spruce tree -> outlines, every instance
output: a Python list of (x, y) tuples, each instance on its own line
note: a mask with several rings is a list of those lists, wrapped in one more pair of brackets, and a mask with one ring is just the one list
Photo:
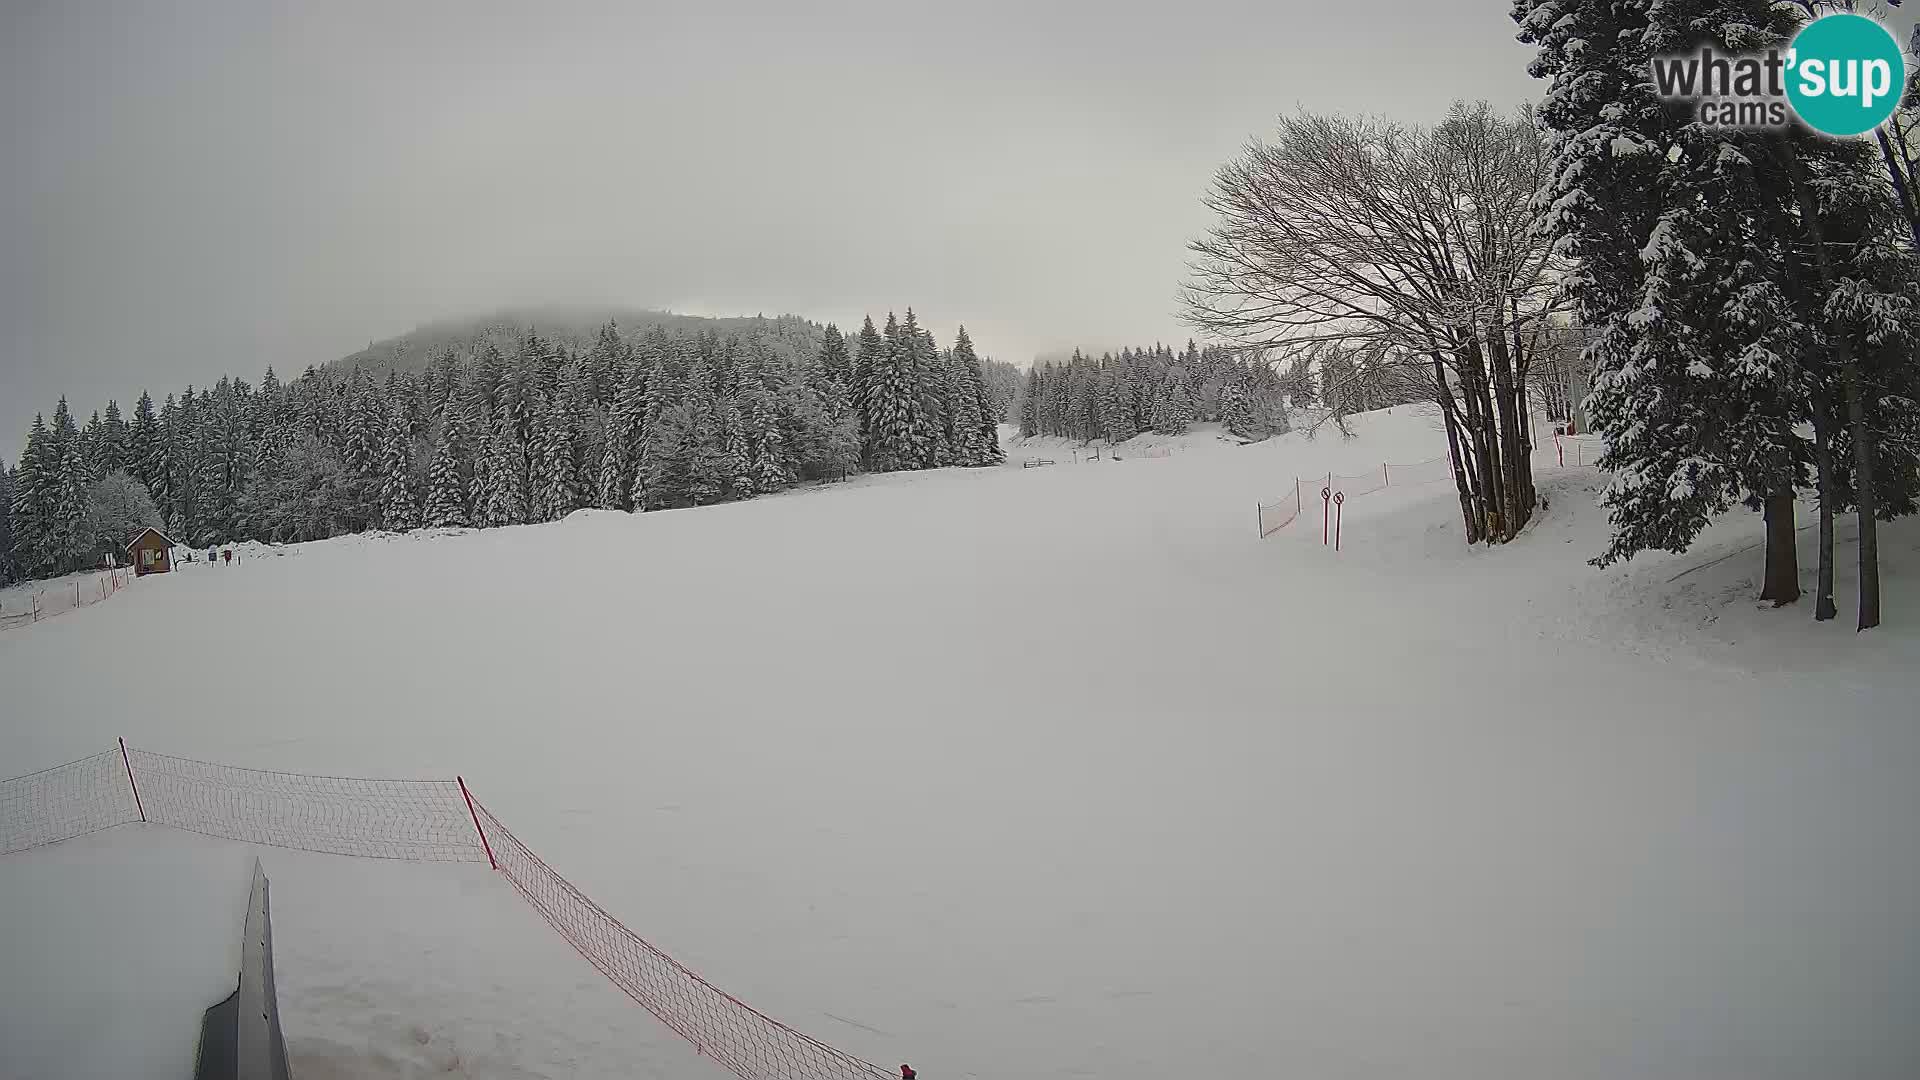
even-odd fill
[(480, 509), (483, 524), (496, 527), (523, 524), (528, 521), (528, 504), (525, 467), (526, 453), (519, 434), (512, 421), (512, 412), (503, 410), (494, 417), (494, 430), (490, 433), (486, 466), (486, 497), (484, 508)]
[(16, 472), (4, 461), (4, 456), (0, 454), (0, 587), (9, 584), (21, 578), (16, 551), (16, 537), (13, 524), (13, 502), (16, 490)]
[(164, 506), (164, 501), (157, 487), (157, 475), (164, 471), (161, 461), (161, 432), (153, 401), (149, 393), (143, 390), (136, 404), (127, 439), (127, 466), (132, 475), (146, 487), (158, 506)]
[(539, 411), (540, 422), (536, 447), (537, 454), (536, 471), (539, 487), (535, 494), (537, 520), (559, 520), (584, 505), (579, 483), (579, 471), (575, 449), (576, 442), (572, 424), (562, 404), (549, 395), (542, 401)]
[(652, 483), (665, 505), (706, 505), (726, 499), (737, 471), (726, 446), (727, 411), (716, 390), (716, 374), (706, 359), (696, 359), (689, 370), (683, 388), (682, 413), (676, 419), (676, 427), (661, 444), (655, 466), (663, 475)]
[(116, 400), (111, 398), (106, 407), (100, 454), (100, 465), (105, 473), (128, 468), (128, 429)]
[(744, 403), (746, 432), (751, 466), (751, 491), (757, 495), (777, 491), (791, 482), (784, 436), (780, 428), (773, 404), (773, 395), (764, 388), (750, 391)]
[(1560, 0), (1516, 0), (1513, 11), (1523, 39), (1540, 47), (1530, 71), (1552, 82), (1539, 111), (1553, 165), (1543, 199), (1561, 252), (1573, 259), (1568, 281), (1584, 323), (1595, 335), (1588, 351), (1596, 370), (1587, 406), (1591, 422), (1608, 440), (1600, 465), (1615, 474), (1603, 497), (1614, 535), (1596, 562), (1602, 565), (1650, 549), (1683, 551), (1711, 518), (1738, 501), (1767, 511), (1769, 549), (1763, 595), (1783, 604), (1799, 595), (1793, 547), (1793, 490), (1803, 479), (1809, 450), (1793, 431), (1802, 410), (1799, 358), (1815, 332), (1793, 312), (1791, 252), (1767, 223), (1777, 221), (1791, 196), (1771, 162), (1773, 134), (1687, 122), (1659, 100), (1645, 75), (1651, 56), (1693, 49), (1703, 35), (1731, 53), (1780, 42), (1792, 26), (1784, 11), (1761, 0), (1573, 4)]
[(645, 442), (647, 386), (647, 371), (637, 359), (623, 373), (607, 423), (607, 430), (598, 471), (597, 505), (611, 509), (634, 509), (630, 488), (637, 471), (638, 452)]
[(348, 389), (344, 407), (345, 422), (343, 456), (349, 470), (357, 476), (374, 477), (379, 465), (380, 424), (370, 378), (362, 368), (356, 368)]
[(51, 470), (48, 480), (51, 494), (46, 537), (49, 558), (57, 574), (77, 568), (87, 546), (84, 530), (88, 488), (92, 485), (83, 458), (81, 441), (66, 400), (63, 396), (57, 405), (51, 429), (48, 460)]
[(1226, 430), (1237, 438), (1252, 440), (1263, 436), (1256, 433), (1252, 404), (1244, 375), (1235, 374), (1221, 387), (1220, 406), (1221, 421)]
[(424, 524), (430, 527), (465, 527), (471, 523), (467, 508), (467, 490), (462, 481), (454, 444), (443, 432), (442, 437), (437, 441), (428, 474), (428, 491), (424, 514)]
[(169, 485), (173, 495), (173, 505), (159, 507), (167, 517), (174, 537), (192, 546), (198, 546), (209, 539), (204, 534), (198, 487), (200, 475), (200, 429), (201, 401), (190, 384), (182, 392), (168, 432), (170, 477)]
[(898, 321), (890, 314), (884, 331), (882, 349), (870, 372), (867, 409), (867, 455), (870, 470), (881, 472), (921, 467), (924, 439), (917, 387), (913, 379), (914, 347), (904, 338)]
[(875, 369), (883, 361), (886, 345), (868, 315), (864, 320), (853, 362), (851, 379), (848, 388), (857, 419), (863, 458), (867, 455), (871, 437), (871, 422)]
[(971, 466), (978, 455), (976, 447), (980, 424), (978, 398), (953, 350), (949, 349), (941, 352), (939, 373), (944, 383), (944, 395), (948, 405), (943, 431), (943, 436), (948, 446), (948, 465)]
[(952, 463), (952, 454), (946, 438), (946, 415), (950, 407), (946, 395), (948, 381), (941, 363), (938, 346), (929, 333), (919, 326), (915, 312), (910, 307), (899, 330), (905, 377), (913, 388), (912, 403), (911, 440), (914, 448), (913, 467), (924, 468), (943, 467)]
[(1023, 380), (1019, 416), (1019, 428), (1021, 436), (1031, 438), (1041, 434), (1040, 405), (1043, 389), (1041, 381), (1042, 365), (1036, 363), (1030, 367)]
[(733, 500), (751, 498), (755, 493), (755, 471), (743, 412), (739, 400), (729, 395), (720, 399), (718, 417), (720, 448), (720, 482), (724, 498)]
[[(819, 380), (833, 380), (844, 385), (849, 383), (853, 376), (852, 364), (847, 342), (835, 324), (829, 323), (825, 329), (821, 346), (816, 356), (814, 371), (816, 379), (814, 388), (819, 389)], [(869, 319), (868, 328), (872, 327)]]
[(83, 474), (89, 485), (104, 476), (103, 456), (104, 427), (99, 413), (96, 409), (80, 432), (79, 443)]
[(381, 485), (380, 496), (383, 527), (390, 531), (406, 532), (420, 526), (420, 511), (412, 488), (412, 442), (404, 404), (396, 398), (388, 403), (388, 418), (381, 445)]
[(475, 445), (472, 473), (468, 480), (468, 504), (471, 508), (472, 521), (475, 526), (484, 528), (492, 524), (489, 520), (489, 510), (493, 497), (493, 479), (491, 472), (493, 457), (493, 436), (490, 420), (483, 419)]
[(1186, 405), (1183, 389), (1170, 372), (1159, 384), (1152, 401), (1151, 422), (1154, 431), (1163, 435), (1181, 435), (1187, 430)]
[(665, 406), (651, 425), (635, 466), (633, 497), (636, 512), (693, 505), (715, 501), (719, 486), (706, 479), (696, 480), (694, 473), (696, 456), (698, 452), (696, 429), (702, 424), (696, 400), (685, 400)]
[(240, 527), (239, 503), (246, 485), (248, 464), (251, 456), (246, 421), (251, 390), (241, 381), (223, 377), (204, 400), (197, 442), (195, 487), (201, 501), (204, 531), (211, 540), (224, 541), (235, 537)]
[(593, 345), (584, 356), (582, 367), (591, 401), (602, 407), (610, 405), (621, 382), (621, 372), (631, 363), (631, 351), (621, 336), (616, 322), (610, 319), (600, 330)]
[(23, 577), (32, 578), (50, 576), (56, 572), (57, 557), (53, 547), (53, 526), (57, 463), (43, 415), (36, 413), (14, 479), (12, 499), (12, 514), (14, 559)]
[(1005, 457), (999, 443), (999, 411), (995, 404), (983, 370), (983, 366), (963, 325), (957, 333), (954, 351), (954, 361), (971, 389), (974, 402), (968, 416), (970, 420), (977, 415), (976, 433), (971, 441), (971, 465), (991, 465), (1000, 463)]

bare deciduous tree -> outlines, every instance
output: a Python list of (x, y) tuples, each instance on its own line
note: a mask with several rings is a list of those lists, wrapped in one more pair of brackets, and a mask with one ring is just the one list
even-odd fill
[(1551, 421), (1565, 422), (1573, 432), (1583, 432), (1588, 428), (1581, 404), (1591, 386), (1593, 362), (1586, 348), (1590, 335), (1583, 327), (1553, 327), (1542, 335), (1540, 347), (1532, 359), (1527, 388), (1529, 397)]
[(1279, 358), (1325, 363), (1330, 345), (1354, 363), (1354, 387), (1362, 380), (1360, 360), (1370, 358), (1377, 376), (1423, 367), (1426, 389), (1444, 418), (1468, 542), (1510, 540), (1525, 525), (1535, 504), (1525, 397), (1530, 364), (1547, 339), (1557, 307), (1553, 253), (1538, 229), (1534, 199), (1547, 162), (1530, 116), (1500, 116), (1484, 104), (1456, 104), (1442, 124), (1413, 129), (1378, 120), (1303, 114), (1282, 119), (1273, 141), (1255, 141), (1220, 170), (1206, 203), (1219, 217), (1209, 236), (1190, 245), (1194, 257), (1184, 298), (1188, 321), (1218, 337), (1271, 350)]

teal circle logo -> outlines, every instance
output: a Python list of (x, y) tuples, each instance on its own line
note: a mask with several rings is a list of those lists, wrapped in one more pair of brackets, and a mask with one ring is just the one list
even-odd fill
[(1792, 41), (1786, 90), (1790, 103), (1803, 122), (1823, 134), (1843, 137), (1864, 134), (1877, 128), (1891, 116), (1905, 91), (1906, 75), (1903, 54), (1895, 38), (1876, 21), (1856, 14), (1843, 13), (1825, 16), (1804, 26)]

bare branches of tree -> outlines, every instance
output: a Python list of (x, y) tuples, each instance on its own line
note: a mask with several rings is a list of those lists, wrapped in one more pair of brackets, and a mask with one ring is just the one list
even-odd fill
[(1188, 320), (1214, 336), (1320, 366), (1323, 397), (1389, 393), (1415, 369), (1445, 418), (1469, 542), (1511, 540), (1535, 506), (1524, 403), (1528, 373), (1557, 312), (1556, 259), (1537, 226), (1535, 198), (1546, 166), (1544, 147), (1529, 115), (1498, 115), (1484, 103), (1457, 106), (1433, 128), (1405, 127), (1380, 120), (1304, 114), (1283, 118), (1272, 141), (1254, 141), (1220, 170), (1205, 204), (1219, 216), (1209, 235), (1191, 244), (1190, 278), (1182, 294)]

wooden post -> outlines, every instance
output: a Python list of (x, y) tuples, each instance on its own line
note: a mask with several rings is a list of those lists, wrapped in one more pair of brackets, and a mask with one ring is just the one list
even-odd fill
[(473, 801), (462, 777), (456, 776), (457, 783), (468, 806), (473, 822), (483, 844), (483, 849), (487, 855), (491, 868), (497, 871), (498, 867), (489, 843), (484, 832), (479, 823)]
[(136, 800), (136, 807), (140, 814), (140, 818), (143, 823), (147, 821), (143, 806), (131, 768), (126, 746), (123, 738), (119, 738), (119, 744), (123, 759), (123, 763), (129, 780), (129, 784)]

